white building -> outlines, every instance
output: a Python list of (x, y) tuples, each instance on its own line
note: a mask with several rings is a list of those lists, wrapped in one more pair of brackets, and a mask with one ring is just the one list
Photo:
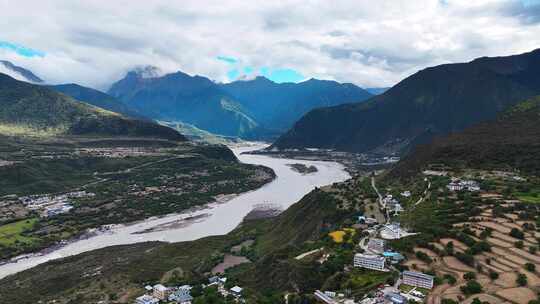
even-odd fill
[(162, 284), (158, 284), (153, 286), (153, 297), (154, 297), (160, 300), (167, 300), (170, 293), (171, 290), (163, 285)]
[(403, 284), (422, 288), (429, 289), (433, 288), (433, 284), (434, 278), (433, 276), (418, 272), (408, 271), (404, 271), (402, 275), (403, 279)]
[(242, 288), (238, 286), (235, 286), (230, 289), (231, 294), (236, 297), (240, 297), (242, 294), (243, 289)]
[(178, 288), (168, 296), (169, 301), (173, 301), (179, 304), (190, 304), (193, 299), (193, 298), (190, 294), (191, 286), (187, 285), (183, 285)]
[(159, 299), (157, 299), (149, 295), (144, 295), (137, 298), (136, 297), (135, 303), (138, 304), (155, 304), (159, 303)]
[(385, 268), (385, 258), (381, 256), (376, 255), (362, 254), (358, 253), (356, 254), (355, 254), (353, 263), (354, 267), (357, 267), (370, 269), (380, 271), (387, 271)]

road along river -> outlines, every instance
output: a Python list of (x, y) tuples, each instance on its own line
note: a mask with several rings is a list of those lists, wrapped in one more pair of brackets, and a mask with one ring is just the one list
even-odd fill
[[(157, 218), (151, 218), (131, 224), (123, 225), (116, 225), (106, 232), (84, 239), (72, 242), (53, 251), (44, 254), (20, 259), (16, 262), (8, 263), (0, 266), (0, 279), (7, 276), (33, 267), (51, 260), (58, 259), (109, 246), (151, 241), (177, 242), (193, 240), (208, 236), (225, 234), (233, 230), (252, 209), (255, 205), (263, 203), (279, 204), (284, 210), (298, 201), (306, 194), (316, 187), (346, 180), (350, 177), (342, 165), (334, 162), (310, 161), (277, 158), (261, 155), (240, 154), (244, 152), (260, 149), (264, 145), (252, 145), (232, 148), (234, 152), (243, 163), (261, 165), (272, 168), (278, 178), (258, 189), (241, 194), (225, 203), (214, 203), (198, 210), (177, 214), (173, 214)], [(317, 167), (317, 172), (306, 174), (302, 174), (295, 171), (288, 165), (297, 163)]]

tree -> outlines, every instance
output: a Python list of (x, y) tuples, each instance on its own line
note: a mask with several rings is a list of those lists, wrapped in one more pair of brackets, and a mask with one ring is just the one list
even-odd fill
[(472, 302), (470, 303), (473, 304), (482, 304), (482, 303), (478, 298), (474, 298)]
[(468, 272), (464, 274), (463, 278), (468, 281), (476, 279), (476, 274), (473, 272)]
[(517, 278), (516, 281), (519, 286), (526, 286), (528, 282), (527, 283), (527, 278), (524, 274), (520, 273), (519, 273)]
[(512, 228), (512, 230), (510, 232), (510, 236), (515, 237), (513, 238), (524, 239), (524, 233), (520, 230), (516, 228)]
[(522, 249), (524, 246), (524, 245), (523, 241), (516, 241), (514, 244), (516, 248)]
[(535, 264), (529, 263), (527, 263), (524, 265), (526, 270), (530, 272), (535, 272)]
[(492, 270), (489, 271), (489, 276), (491, 280), (495, 280), (499, 278), (499, 274), (496, 272)]
[(465, 286), (463, 286), (460, 288), (462, 292), (466, 295), (470, 295), (480, 293), (482, 292), (482, 287), (478, 282), (474, 280), (471, 280), (467, 282)]

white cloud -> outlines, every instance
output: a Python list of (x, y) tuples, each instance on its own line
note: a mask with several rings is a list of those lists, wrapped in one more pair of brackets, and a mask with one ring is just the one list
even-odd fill
[(504, 55), (529, 51), (540, 46), (540, 8), (522, 5), (519, 1), (458, 0), (378, 1), (363, 0), (337, 1), (245, 1), (241, 0), (219, 1), (209, 0), (157, 1), (68, 1), (34, 1), (20, 0), (14, 5), (12, 1), (0, 0), (0, 27), (2, 31), (0, 39), (44, 51), (47, 56), (26, 58), (5, 50), (0, 50), (0, 57), (32, 70), (50, 83), (75, 82), (103, 89), (133, 66), (154, 65), (167, 72), (178, 70), (206, 76), (218, 81), (226, 81), (229, 65), (215, 58), (220, 55), (237, 57), (243, 65), (257, 67), (294, 68), (307, 77), (322, 78), (354, 83), (366, 87), (391, 85), (420, 69), (437, 64), (472, 60), (474, 57)]

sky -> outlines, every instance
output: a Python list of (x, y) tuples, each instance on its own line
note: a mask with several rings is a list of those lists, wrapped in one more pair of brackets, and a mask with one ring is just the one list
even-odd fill
[(176, 1), (94, 0), (90, 1), (50, 0), (46, 1), (0, 0), (0, 29), (0, 58), (29, 69), (49, 83), (73, 82), (104, 90), (134, 67), (152, 65), (160, 68), (163, 73), (178, 71), (205, 76), (217, 82), (228, 82), (262, 75), (278, 82), (296, 82), (311, 78), (328, 79), (356, 84), (363, 87), (381, 87), (390, 86), (421, 69), (438, 64), (468, 61), (481, 56), (500, 56), (526, 52), (540, 47), (540, 0), (324, 0), (240, 1), (188, 0)]

